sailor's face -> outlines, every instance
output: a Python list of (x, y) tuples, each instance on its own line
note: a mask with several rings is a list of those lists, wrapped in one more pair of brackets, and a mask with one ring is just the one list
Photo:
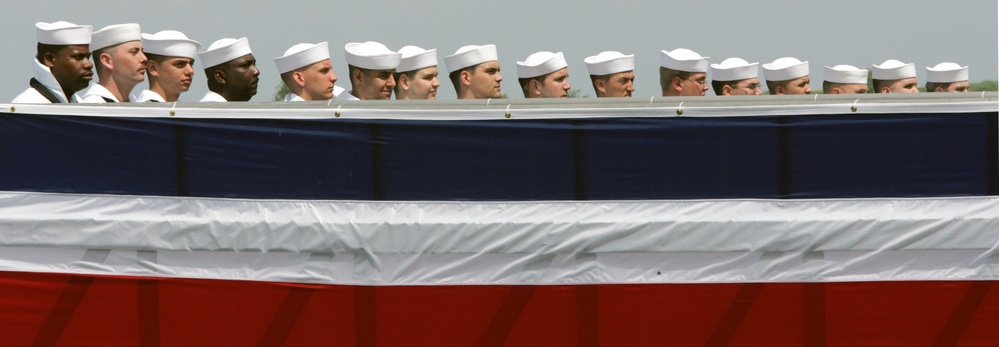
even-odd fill
[(416, 71), (414, 79), (409, 81), (411, 95), (416, 99), (436, 99), (437, 90), (440, 85), (438, 78), (438, 68), (435, 66), (430, 66)]
[(800, 94), (810, 94), (811, 90), (810, 85), (810, 80), (809, 76), (805, 76), (792, 80), (787, 83), (783, 94), (795, 95)]
[(562, 68), (545, 76), (540, 89), (540, 94), (536, 97), (545, 98), (567, 98), (567, 91), (572, 88), (568, 80), (568, 72), (567, 68)]
[(868, 89), (869, 89), (867, 84), (844, 84), (838, 87), (832, 89), (832, 94), (864, 94), (868, 93)]
[(969, 85), (968, 81), (959, 81), (961, 82), (956, 82), (950, 83), (946, 89), (942, 91), (945, 92), (968, 92)]
[(917, 78), (906, 78), (898, 80), (891, 84), (888, 88), (890, 93), (918, 93), (917, 82)]
[(93, 77), (92, 69), (93, 65), (90, 60), (90, 54), (89, 45), (69, 45), (58, 51), (49, 66), (52, 73), (63, 89), (71, 93), (84, 89), (88, 86)]
[(395, 69), (388, 69), (386, 70), (366, 70), (362, 71), (362, 83), (358, 86), (357, 97), (363, 100), (386, 100), (390, 99), (394, 88), (396, 84), (394, 79)]
[(762, 93), (760, 87), (758, 78), (749, 78), (737, 82), (732, 89), (730, 95), (761, 95)]
[(145, 79), (146, 65), (147, 59), (145, 55), (142, 51), (141, 41), (130, 41), (115, 46), (110, 53), (111, 59), (113, 65), (112, 74), (120, 79), (136, 82), (141, 82)]
[(248, 54), (225, 63), (227, 64), (227, 74), (226, 89), (232, 91), (231, 94), (236, 96), (234, 101), (248, 101), (251, 97), (257, 93), (260, 72), (256, 65), (255, 57), (251, 54)]
[(503, 78), (500, 74), (500, 64), (496, 61), (489, 61), (476, 65), (469, 77), (471, 84), (470, 89), (475, 99), (500, 98), (502, 95), (500, 84)]
[(328, 100), (333, 98), (333, 90), (338, 77), (333, 71), (330, 60), (326, 59), (312, 64), (302, 71), (302, 77), (305, 82), (302, 98), (306, 100)]
[(193, 66), (194, 60), (190, 58), (182, 57), (166, 57), (162, 64), (157, 64), (158, 78), (158, 83), (162, 86), (164, 90), (170, 93), (180, 93), (188, 91), (192, 83), (194, 72)]
[(704, 96), (708, 88), (708, 83), (706, 79), (706, 73), (691, 73), (688, 78), (680, 82), (681, 89), (680, 96)]
[(611, 74), (609, 77), (605, 86), (605, 97), (631, 97), (635, 89), (634, 86), (634, 79), (635, 79), (633, 71), (628, 71)]

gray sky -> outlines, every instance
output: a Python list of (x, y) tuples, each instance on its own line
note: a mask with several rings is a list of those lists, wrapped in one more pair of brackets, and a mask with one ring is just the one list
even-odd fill
[[(35, 42), (34, 22), (63, 20), (94, 26), (95, 30), (110, 24), (138, 22), (146, 33), (169, 29), (179, 30), (206, 46), (223, 37), (248, 37), (262, 74), (260, 88), (253, 101), (269, 101), (279, 80), (273, 60), (295, 43), (328, 41), (339, 86), (350, 89), (343, 49), (346, 42), (378, 41), (395, 50), (407, 44), (437, 49), (441, 73), (440, 99), (455, 99), (453, 87), (447, 79), (442, 58), (466, 44), (497, 44), (503, 77), (502, 90), (514, 98), (523, 97), (516, 82), (516, 62), (537, 51), (563, 51), (568, 61), (571, 85), (593, 97), (583, 58), (609, 49), (636, 55), (636, 96), (659, 96), (658, 69), (659, 49), (688, 48), (710, 57), (713, 64), (734, 56), (762, 64), (787, 55), (811, 62), (812, 89), (821, 89), (822, 66), (844, 64), (865, 68), (891, 58), (916, 64), (920, 85), (925, 81), (925, 67), (948, 61), (970, 66), (970, 80), (999, 79), (999, 13), (996, 0), (940, 1), (923, 0), (833, 1), (783, 0), (757, 1), (696, 1), (508, 0), (491, 2), (459, 0), (317, 1), (293, 0), (195, 1), (95, 0), (91, 1), (19, 1), (5, 5), (5, 20), (0, 23), (8, 47), (0, 52), (0, 63), (9, 68), (1, 71), (0, 100), (9, 101), (27, 87)], [(198, 101), (207, 90), (199, 61), (193, 87), (180, 101)], [(135, 91), (147, 88), (144, 82)]]

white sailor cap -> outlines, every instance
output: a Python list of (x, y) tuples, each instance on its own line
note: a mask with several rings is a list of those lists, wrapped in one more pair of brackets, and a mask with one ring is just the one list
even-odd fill
[(872, 74), (872, 79), (885, 80), (895, 80), (907, 78), (916, 78), (916, 71), (913, 63), (909, 63), (907, 64), (897, 60), (891, 59), (884, 62), (879, 66), (877, 65), (873, 65)]
[(968, 66), (962, 67), (958, 64), (950, 62), (942, 62), (933, 67), (926, 67), (927, 72), (927, 76), (926, 78), (927, 82), (938, 83), (945, 83), (965, 81), (969, 80)]
[(529, 55), (525, 61), (517, 61), (518, 78), (528, 78), (540, 76), (557, 71), (557, 70), (568, 67), (562, 52), (554, 53), (546, 51), (541, 51)]
[(322, 42), (317, 44), (303, 43), (297, 44), (291, 47), (285, 52), (283, 56), (274, 59), (278, 72), (282, 74), (324, 60), (330, 59), (328, 46), (328, 42)]
[(89, 47), (93, 51), (131, 41), (137, 41), (141, 40), (140, 33), (141, 33), (139, 24), (132, 23), (122, 24), (110, 25), (92, 33), (92, 40)]
[(469, 45), (461, 47), (453, 54), (445, 57), (444, 60), (449, 73), (468, 67), (491, 61), (498, 61), (498, 58), (496, 46), (492, 44), (482, 46), (474, 45)]
[(143, 33), (141, 34), (143, 49), (144, 52), (163, 56), (184, 57), (196, 60), (198, 51), (201, 45), (199, 42), (190, 39), (181, 32), (172, 30), (165, 30), (153, 34)]
[(673, 70), (691, 72), (707, 72), (709, 67), (709, 57), (703, 57), (697, 53), (691, 50), (683, 48), (678, 48), (671, 51), (661, 50), (660, 66)]
[(401, 61), (401, 54), (390, 50), (384, 45), (380, 43), (371, 41), (361, 43), (349, 43), (345, 45), (346, 58), (347, 64), (355, 67), (372, 70), (381, 70), (396, 69)]
[(850, 65), (837, 65), (833, 67), (825, 66), (824, 71), (824, 80), (828, 82), (850, 84), (867, 84), (868, 80), (868, 70), (860, 69)]
[(220, 39), (212, 43), (206, 51), (198, 53), (204, 68), (209, 68), (252, 53), (247, 37), (244, 37), (239, 39), (229, 38)]
[(713, 80), (722, 81), (734, 81), (758, 77), (758, 62), (750, 63), (740, 58), (728, 58), (720, 64), (711, 64), (712, 76)]
[(397, 52), (401, 54), (401, 60), (396, 70), (400, 72), (407, 72), (438, 65), (436, 49), (426, 50), (420, 47), (414, 46), (404, 46)]
[(626, 55), (616, 51), (605, 51), (596, 55), (585, 58), (584, 62), (590, 75), (600, 76), (629, 71), (634, 70), (634, 54)]
[(809, 66), (807, 61), (803, 62), (793, 57), (783, 57), (775, 60), (771, 63), (765, 64), (762, 65), (765, 77), (767, 81), (785, 81), (800, 78), (809, 75)]
[(78, 25), (68, 22), (62, 21), (58, 21), (53, 23), (39, 22), (36, 23), (36, 37), (38, 43), (53, 45), (89, 45), (91, 42), (92, 26), (88, 25)]

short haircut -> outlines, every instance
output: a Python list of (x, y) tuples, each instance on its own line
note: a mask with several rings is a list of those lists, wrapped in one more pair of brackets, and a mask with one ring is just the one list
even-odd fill
[(779, 86), (783, 87), (786, 91), (788, 85), (793, 79), (792, 80), (774, 81), (767, 80), (766, 83), (769, 93), (769, 94), (774, 95), (776, 87)]
[(926, 82), (925, 87), (926, 92), (934, 92), (937, 87), (939, 87), (945, 90), (954, 82)]
[(726, 81), (722, 81), (712, 80), (711, 82), (712, 88), (717, 96), (723, 95), (723, 86), (729, 86), (735, 88), (740, 80)]
[(223, 68), (230, 62), (220, 64), (210, 67), (204, 69), (206, 75), (208, 90), (221, 94), (221, 91), (224, 90), (224, 85), (220, 84), (214, 77), (215, 72), (221, 70), (225, 71), (227, 69)]
[(289, 89), (290, 90), (293, 85), (295, 85), (293, 78), (294, 73), (299, 71), (303, 68), (298, 68), (300, 69), (296, 69), (279, 74), (282, 81)]
[(36, 58), (39, 62), (43, 62), (45, 54), (51, 53), (57, 55), (60, 51), (69, 45), (52, 45), (48, 44), (38, 43), (36, 47)]
[(97, 50), (92, 51), (92, 56), (94, 68), (99, 76), (104, 69), (103, 64), (100, 63), (100, 56), (104, 53), (110, 53), (114, 46), (105, 47)]
[(363, 68), (351, 65), (348, 64), (348, 73), (349, 79), (353, 84), (353, 75), (355, 71), (359, 71), (365, 76), (369, 76), (372, 72), (379, 71), (384, 71), (382, 70), (375, 70)]
[(156, 63), (160, 64), (164, 62), (168, 57), (163, 55), (148, 53), (144, 52), (144, 54), (147, 58), (147, 60), (155, 61)]
[(590, 75), (591, 83), (591, 84), (594, 88), (596, 91), (596, 81), (598, 80), (602, 80), (606, 83), (609, 83), (610, 79), (610, 77), (614, 74), (609, 74), (605, 75)]
[(528, 87), (531, 80), (537, 80), (539, 84), (543, 84), (544, 80), (547, 76), (551, 74), (551, 73), (538, 76), (527, 78), (519, 78), (518, 81), (524, 94), (525, 98), (527, 98), (529, 94)]
[(452, 72), (448, 76), (452, 83), (454, 87), (456, 92), (458, 92), (461, 85), (460, 78), (461, 73), (466, 71), (470, 74), (474, 74), (475, 67), (479, 65), (474, 65), (456, 70)]
[(394, 88), (395, 92), (397, 95), (401, 93), (400, 80), (402, 75), (406, 75), (408, 79), (412, 80), (416, 78), (416, 74), (420, 69), (413, 70), (404, 72), (396, 72), (394, 77), (396, 84)]
[(870, 92), (877, 93), (881, 93), (881, 90), (886, 87), (889, 87), (896, 82), (902, 80), (900, 79), (890, 80), (886, 80), (872, 79), (872, 84), (873, 90)]
[(689, 79), (694, 72), (683, 71), (671, 69), (664, 67), (660, 67), (659, 71), (660, 77), (660, 85), (662, 90), (666, 90), (674, 77), (679, 77), (683, 80)]
[[(148, 53), (143, 52), (147, 59), (147, 65), (148, 63), (149, 62), (154, 62), (158, 65), (162, 64), (168, 57), (163, 55)], [(151, 78), (155, 78), (151, 74), (147, 68), (147, 79)]]
[(353, 76), (355, 71), (361, 71), (362, 75), (368, 76), (367, 75), (367, 70), (362, 68), (361, 68), (351, 65), (348, 64), (348, 80), (351, 84), (353, 88), (355, 81), (354, 83)]
[(833, 89), (834, 88), (842, 87), (843, 83), (839, 83), (827, 81), (823, 81), (823, 85), (822, 86), (824, 95), (825, 94), (831, 94)]

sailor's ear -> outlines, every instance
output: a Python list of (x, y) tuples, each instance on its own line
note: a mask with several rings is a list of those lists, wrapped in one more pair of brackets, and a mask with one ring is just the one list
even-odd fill
[(541, 86), (540, 82), (536, 79), (531, 79), (529, 82), (528, 86), (529, 92), (530, 92), (535, 95), (540, 95), (541, 93)]
[(41, 58), (42, 58), (41, 63), (46, 66), (51, 68), (55, 66), (56, 55), (54, 53), (50, 52), (46, 52)]
[(150, 59), (146, 61), (146, 69), (150, 76), (153, 76), (158, 77), (158, 65), (154, 60)]
[(398, 86), (402, 89), (404, 90), (408, 90), (409, 88), (409, 79), (408, 75), (404, 74), (399, 74), (398, 82)]
[(292, 78), (296, 85), (300, 87), (300, 88), (304, 88), (305, 87), (305, 83), (304, 74), (301, 72), (297, 71), (292, 73)]
[(113, 64), (111, 56), (109, 53), (101, 53), (99, 57), (98, 56), (99, 62), (100, 63), (104, 65), (104, 66), (110, 69), (113, 68)]
[(670, 85), (673, 90), (678, 91), (682, 91), (682, 83), (684, 79), (678, 76), (674, 76), (671, 81)]
[(219, 83), (222, 85), (226, 85), (226, 77), (225, 72), (221, 69), (216, 69), (214, 72), (212, 77)]
[(598, 93), (606, 93), (606, 83), (604, 79), (602, 78), (596, 78), (594, 82), (594, 87)]
[(470, 76), (470, 72), (466, 70), (460, 72), (460, 83), (466, 87), (471, 85)]

